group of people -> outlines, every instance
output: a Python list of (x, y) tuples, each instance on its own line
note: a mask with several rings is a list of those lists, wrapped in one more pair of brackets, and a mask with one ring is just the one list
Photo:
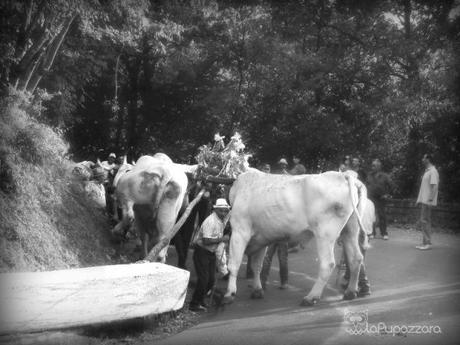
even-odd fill
[[(226, 264), (225, 244), (229, 242), (229, 234), (228, 223), (230, 207), (225, 198), (217, 199), (212, 213), (203, 223), (198, 233), (193, 257), (197, 278), (197, 284), (189, 308), (194, 311), (205, 311), (208, 307), (205, 301), (206, 295), (210, 293), (216, 282), (216, 266), (225, 278), (229, 276)], [(384, 240), (388, 240), (387, 223), (385, 209), (387, 201), (395, 190), (395, 186), (389, 175), (382, 170), (382, 161), (377, 158), (373, 159), (368, 174), (361, 166), (361, 161), (358, 157), (351, 158), (347, 155), (339, 168), (339, 171), (355, 171), (356, 177), (367, 185), (368, 197), (375, 205), (376, 216), (381, 235)], [(439, 174), (433, 164), (431, 155), (425, 154), (422, 159), (425, 169), (421, 182), (417, 203), (421, 205), (420, 225), (423, 235), (422, 244), (415, 247), (420, 250), (431, 250), (431, 219), (432, 207), (437, 205)], [(286, 289), (288, 285), (288, 259), (289, 245), (288, 241), (277, 241), (268, 247), (263, 263), (261, 274), (262, 287), (265, 291), (273, 256), (277, 252), (279, 261), (280, 289)], [(306, 174), (306, 168), (295, 155), (292, 160), (294, 164), (290, 170), (287, 158), (281, 158), (278, 162), (278, 167), (273, 173), (288, 175)], [(360, 269), (358, 287), (358, 296), (366, 296), (370, 294), (370, 285), (363, 265)], [(271, 166), (264, 163), (259, 169), (266, 173), (272, 173)], [(246, 278), (252, 278), (253, 273), (250, 267), (250, 256), (248, 258)], [(376, 225), (373, 226), (373, 233), (368, 237), (373, 238), (376, 234)], [(345, 280), (349, 279), (349, 270), (345, 274)], [(360, 238), (361, 243), (364, 238)]]
[(357, 157), (350, 158), (350, 156), (346, 156), (339, 167), (339, 171), (343, 172), (347, 171), (351, 171), (355, 172), (355, 177), (364, 182), (367, 188), (368, 198), (374, 203), (377, 221), (374, 225), (372, 234), (369, 238), (374, 238), (376, 235), (376, 227), (379, 227), (381, 235), (384, 240), (388, 240), (389, 236), (387, 230), (387, 219), (385, 211), (386, 203), (390, 196), (395, 190), (395, 186), (389, 175), (382, 170), (382, 163), (380, 159), (376, 158), (372, 160), (370, 171), (367, 174), (361, 165), (361, 160)]
[[(373, 228), (373, 233), (369, 236), (373, 239), (376, 235), (376, 227), (379, 227), (382, 238), (385, 240), (389, 239), (387, 228), (387, 219), (385, 210), (387, 201), (396, 188), (389, 175), (382, 170), (382, 162), (377, 158), (373, 159), (371, 166), (370, 172), (366, 173), (361, 167), (361, 162), (359, 158), (355, 157), (350, 160), (350, 156), (346, 156), (339, 168), (339, 171), (345, 171), (350, 170), (355, 171), (358, 178), (366, 184), (369, 199), (374, 203), (377, 221)], [(431, 218), (432, 208), (437, 206), (439, 179), (439, 174), (436, 168), (433, 164), (433, 159), (431, 154), (424, 154), (422, 158), (422, 163), (425, 169), (420, 184), (419, 192), (416, 203), (420, 205), (420, 216), (418, 226), (423, 233), (422, 243), (415, 247), (420, 250), (429, 250), (432, 248), (431, 235)]]

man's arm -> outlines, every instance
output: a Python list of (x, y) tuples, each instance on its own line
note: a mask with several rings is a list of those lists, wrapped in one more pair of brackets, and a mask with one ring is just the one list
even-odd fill
[(203, 237), (202, 240), (204, 245), (207, 245), (218, 244), (221, 242), (227, 242), (229, 241), (229, 237), (228, 235), (224, 235), (224, 236), (217, 238), (211, 238)]
[(428, 201), (431, 202), (434, 200), (436, 193), (437, 186), (439, 182), (439, 176), (437, 172), (438, 171), (430, 171), (430, 190), (429, 197)]
[(431, 202), (433, 201), (435, 196), (437, 184), (430, 184), (430, 190), (429, 197), (428, 201)]

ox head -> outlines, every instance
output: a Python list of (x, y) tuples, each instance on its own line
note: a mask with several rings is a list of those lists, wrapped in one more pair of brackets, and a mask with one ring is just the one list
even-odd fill
[(113, 182), (113, 187), (115, 187), (116, 188), (121, 177), (133, 169), (134, 165), (127, 163), (127, 160), (125, 155), (122, 165), (119, 168), (116, 175), (115, 176)]

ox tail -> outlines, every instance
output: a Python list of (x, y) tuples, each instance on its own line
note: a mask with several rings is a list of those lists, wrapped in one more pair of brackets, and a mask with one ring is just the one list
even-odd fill
[[(367, 190), (365, 186), (362, 182), (350, 175), (346, 174), (344, 175), (348, 182), (350, 195), (353, 207), (353, 212), (356, 214), (360, 230), (363, 236), (363, 240), (360, 246), (366, 251), (369, 247), (367, 232), (363, 224), (361, 215), (364, 215), (365, 204), (367, 197)], [(356, 186), (358, 194), (358, 202), (355, 201), (353, 190)]]

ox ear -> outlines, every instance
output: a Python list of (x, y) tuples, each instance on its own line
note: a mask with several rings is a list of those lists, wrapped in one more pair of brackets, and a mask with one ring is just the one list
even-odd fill
[(167, 183), (166, 186), (164, 193), (165, 197), (171, 199), (177, 199), (180, 194), (181, 190), (181, 186), (176, 182), (175, 181), (171, 181)]

